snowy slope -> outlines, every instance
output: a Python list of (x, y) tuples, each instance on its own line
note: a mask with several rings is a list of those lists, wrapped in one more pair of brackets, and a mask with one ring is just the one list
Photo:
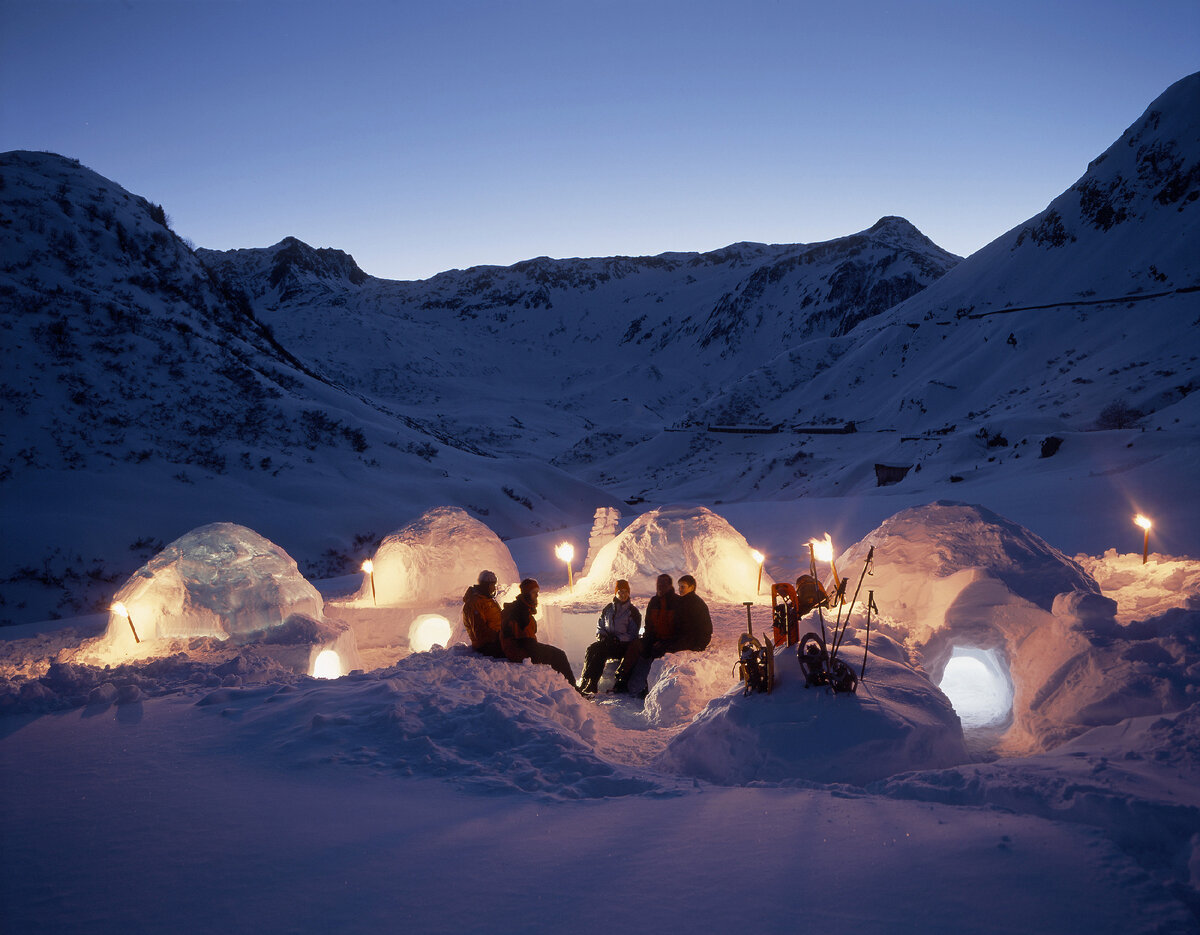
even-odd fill
[[(541, 257), (508, 268), (486, 267), (444, 273), (420, 283), (387, 282), (364, 276), (344, 253), (315, 250), (291, 238), (269, 248), (197, 253), (220, 277), (242, 289), (282, 342), (310, 365), (358, 391), (416, 414), (495, 453), (531, 455), (573, 466), (589, 448), (603, 446), (612, 427), (656, 435), (745, 369), (746, 361), (760, 360), (806, 336), (843, 332), (927, 286), (958, 262), (901, 218), (884, 218), (868, 231), (819, 245), (736, 244), (715, 253), (561, 260)], [(724, 412), (724, 421), (759, 420), (756, 412)]]

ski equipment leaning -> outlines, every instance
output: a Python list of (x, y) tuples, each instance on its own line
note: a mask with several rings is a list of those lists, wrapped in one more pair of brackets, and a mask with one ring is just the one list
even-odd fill
[(750, 612), (753, 602), (744, 602), (747, 614), (747, 632), (740, 636), (737, 647), (738, 660), (735, 664), (734, 669), (745, 684), (743, 695), (748, 695), (754, 692), (770, 693), (774, 684), (774, 643), (769, 639), (762, 643), (754, 636)]

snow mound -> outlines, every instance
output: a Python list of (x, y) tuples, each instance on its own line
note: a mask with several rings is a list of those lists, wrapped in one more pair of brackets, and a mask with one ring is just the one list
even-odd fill
[[(1077, 563), (1027, 529), (983, 507), (949, 501), (938, 501), (894, 514), (837, 560), (845, 575), (857, 582), (859, 569), (871, 546), (875, 547), (875, 579), (886, 582), (890, 610), (912, 621), (914, 627), (934, 631), (945, 625), (954, 600), (969, 582), (985, 576), (999, 582), (1006, 591), (1048, 612), (1058, 594), (1075, 590), (1099, 594), (1100, 587)], [(918, 637), (927, 640), (929, 633), (922, 631)]]
[(476, 582), (480, 571), (487, 569), (496, 573), (501, 588), (517, 583), (520, 576), (509, 549), (491, 529), (457, 507), (438, 507), (430, 510), (402, 529), (385, 537), (373, 557), (374, 593), (370, 576), (365, 575), (358, 591), (343, 603), (360, 606), (398, 606), (422, 603), (447, 603), (460, 599), (465, 588)]
[[(658, 768), (724, 785), (758, 782), (786, 783), (790, 781), (833, 782), (862, 785), (905, 771), (948, 767), (969, 760), (959, 722), (948, 700), (931, 684), (923, 672), (905, 663), (903, 647), (872, 633), (866, 679), (855, 694), (834, 694), (823, 688), (807, 688), (793, 651), (781, 650), (776, 662), (776, 685), (771, 694), (744, 695), (740, 684), (712, 701), (654, 762)], [(842, 655), (858, 672), (862, 648), (848, 637)]]
[(608, 763), (594, 752), (597, 710), (548, 667), (487, 659), (462, 646), (411, 655), (388, 669), (326, 683), (307, 683), (271, 693), (218, 690), (198, 703), (227, 716), (235, 715), (257, 744), (275, 749), (291, 762), (330, 762), (375, 769), (394, 775), (437, 778), (476, 788), (525, 792), (569, 800), (641, 794), (670, 787), (669, 782)]
[(323, 601), (317, 589), (302, 576), (295, 562), (283, 549), (248, 528), (230, 523), (213, 523), (191, 531), (171, 543), (134, 574), (117, 593), (114, 600), (123, 605), (128, 615), (114, 608), (98, 649), (135, 654), (153, 653), (162, 641), (204, 637), (225, 638), (267, 630), (297, 613), (321, 622), (323, 618)]
[[(754, 598), (759, 575), (759, 566), (746, 539), (722, 517), (704, 507), (692, 505), (669, 505), (643, 514), (600, 550), (592, 561), (588, 574), (576, 581), (576, 594), (609, 595), (616, 579), (628, 579), (634, 593), (654, 594), (657, 576), (665, 572), (676, 579), (683, 574), (692, 574), (697, 580), (697, 590), (706, 600), (738, 603)], [(769, 592), (772, 581), (764, 572), (760, 590)]]
[(1126, 624), (1156, 616), (1179, 606), (1200, 610), (1200, 561), (1151, 553), (1144, 564), (1140, 553), (1120, 553), (1110, 548), (1100, 557), (1077, 555), (1074, 560), (1097, 581), (1106, 596), (1117, 602), (1116, 618), (1119, 623)]

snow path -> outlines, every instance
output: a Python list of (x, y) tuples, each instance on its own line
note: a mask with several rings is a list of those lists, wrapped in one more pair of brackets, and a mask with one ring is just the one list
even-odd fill
[[(1098, 832), (998, 810), (896, 800), (834, 789), (715, 788), (695, 783), (687, 793), (567, 802), (521, 795), (464, 793), (445, 784), (326, 765), (280, 769), (273, 750), (230, 728), (227, 716), (176, 695), (131, 705), (6, 720), (0, 762), (6, 842), (0, 860), (5, 931), (141, 932), (557, 932), (581, 922), (619, 930), (738, 931), (751, 912), (760, 931), (852, 925), (858, 933), (1067, 933), (1192, 932), (1196, 920)], [(618, 897), (612, 875), (630, 883)]]

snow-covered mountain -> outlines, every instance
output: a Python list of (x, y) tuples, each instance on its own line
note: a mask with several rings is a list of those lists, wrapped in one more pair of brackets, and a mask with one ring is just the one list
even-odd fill
[(738, 244), (707, 254), (665, 254), (657, 257), (556, 260), (542, 257), (507, 268), (483, 267), (444, 273), (422, 282), (390, 282), (367, 277), (344, 252), (314, 249), (290, 238), (271, 248), (197, 253), (222, 279), (241, 289), (283, 344), (329, 378), (500, 455), (520, 454), (572, 463), (571, 449), (601, 446), (616, 425), (639, 433), (620, 440), (627, 445), (691, 418), (691, 411), (746, 370), (747, 362), (766, 359), (805, 336), (840, 334), (926, 287), (958, 262), (901, 218), (884, 218), (867, 232), (817, 245)]
[[(597, 506), (690, 499), (719, 504), (815, 497), (971, 498), (1021, 520), (1083, 476), (1119, 475), (1122, 496), (1165, 508), (1182, 497), (1200, 439), (1195, 389), (1199, 342), (1200, 74), (1169, 88), (1128, 131), (1046, 210), (960, 263), (902, 219), (887, 217), (865, 232), (815, 245), (736, 244), (714, 253), (552, 260), (450, 271), (421, 282), (389, 282), (366, 275), (347, 254), (288, 239), (272, 248), (193, 252), (168, 229), (165, 212), (62, 156), (21, 152), (0, 156), (4, 374), (0, 482), (6, 506), (0, 558), (4, 620), (23, 620), (95, 606), (158, 545), (209, 521), (241, 522), (284, 546), (310, 575), (332, 574), (352, 567), (364, 546), (439, 503), (462, 506), (505, 537), (586, 523)], [(1024, 503), (989, 501), (995, 485), (1029, 490)], [(1087, 530), (1127, 525), (1123, 507)], [(1175, 528), (1175, 543), (1191, 543), (1187, 528)]]

